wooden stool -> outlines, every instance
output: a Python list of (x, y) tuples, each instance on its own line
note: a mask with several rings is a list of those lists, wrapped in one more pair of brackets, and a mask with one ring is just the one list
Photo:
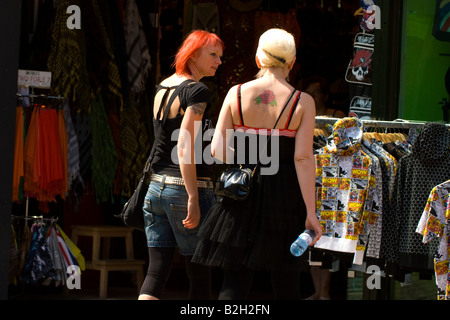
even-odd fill
[[(108, 285), (108, 271), (136, 271), (137, 275), (137, 279), (138, 295), (141, 286), (144, 280), (144, 272), (143, 267), (146, 261), (134, 259), (133, 242), (133, 228), (114, 226), (98, 226), (76, 225), (72, 227), (72, 241), (77, 244), (80, 236), (92, 237), (92, 260), (86, 262), (86, 269), (100, 270), (100, 298), (106, 298)], [(126, 254), (126, 259), (110, 259), (110, 238), (125, 238)], [(101, 245), (103, 241), (103, 247), (100, 251)]]

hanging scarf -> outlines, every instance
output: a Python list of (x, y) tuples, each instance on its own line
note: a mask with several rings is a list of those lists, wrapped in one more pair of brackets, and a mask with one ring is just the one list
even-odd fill
[(133, 103), (130, 108), (120, 113), (120, 128), (123, 157), (123, 183), (123, 195), (128, 197), (132, 194), (141, 175), (145, 162), (149, 155), (150, 145), (147, 132), (138, 109)]
[(24, 135), (25, 137), (24, 128), (25, 130), (24, 121), (24, 111), (22, 107), (16, 107), (16, 124), (15, 143), (13, 181), (13, 185), (12, 202), (24, 199), (23, 198), (23, 190), (24, 165)]
[(151, 65), (150, 56), (146, 38), (139, 13), (138, 7), (135, 0), (127, 0), (125, 10), (125, 22), (124, 27), (126, 43), (126, 47), (128, 59), (127, 63), (128, 69), (128, 80), (131, 85), (131, 91), (136, 94), (142, 93), (145, 89), (146, 78), (147, 78)]
[(55, 18), (52, 30), (52, 41), (47, 66), (52, 73), (52, 91), (57, 95), (74, 98), (73, 99), (78, 109), (87, 109), (90, 103), (91, 93), (86, 66), (86, 53), (84, 35), (84, 30), (70, 29), (66, 26), (69, 15), (66, 11), (69, 4), (79, 5), (79, 1), (59, 0)]
[(102, 97), (99, 93), (92, 104), (92, 109), (90, 115), (90, 121), (92, 129), (92, 180), (94, 185), (97, 201), (104, 201), (113, 200), (113, 187), (114, 179), (118, 162), (116, 153), (114, 140), (112, 136), (104, 106)]
[(81, 0), (82, 12), (88, 12), (83, 17), (83, 28), (86, 33), (86, 47), (89, 48), (86, 56), (89, 73), (90, 81), (94, 94), (101, 92), (104, 100), (108, 108), (117, 107), (121, 108), (123, 104), (122, 87), (119, 71), (116, 62), (112, 43), (108, 36), (104, 20), (101, 13), (101, 10), (96, 0)]

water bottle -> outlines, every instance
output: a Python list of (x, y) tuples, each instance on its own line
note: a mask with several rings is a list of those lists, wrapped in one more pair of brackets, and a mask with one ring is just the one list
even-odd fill
[(307, 249), (313, 240), (315, 236), (315, 234), (313, 230), (306, 229), (302, 234), (301, 233), (298, 237), (292, 244), (290, 248), (291, 254), (296, 257), (298, 257), (302, 255)]

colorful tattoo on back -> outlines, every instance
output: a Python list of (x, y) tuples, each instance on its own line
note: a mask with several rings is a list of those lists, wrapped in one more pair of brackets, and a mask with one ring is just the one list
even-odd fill
[(256, 104), (264, 104), (272, 106), (277, 106), (276, 97), (273, 91), (269, 90), (267, 90), (255, 99)]

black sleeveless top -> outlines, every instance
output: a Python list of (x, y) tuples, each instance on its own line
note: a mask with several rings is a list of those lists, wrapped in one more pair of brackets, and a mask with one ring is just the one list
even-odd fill
[[(186, 112), (187, 107), (199, 103), (207, 102), (209, 108), (210, 96), (210, 91), (204, 83), (188, 80), (177, 86), (167, 87), (159, 85), (157, 92), (161, 90), (166, 90), (160, 105), (158, 113), (153, 117), (153, 124), (155, 136), (155, 152), (152, 163), (152, 172), (158, 174), (165, 174), (170, 176), (181, 177), (181, 173), (178, 162), (177, 153), (177, 143), (179, 135), (179, 131), (183, 118), (182, 110)], [(166, 111), (169, 109), (176, 96), (178, 96), (180, 101), (180, 106), (176, 117), (168, 120), (167, 114), (161, 119), (161, 113), (164, 105), (169, 95), (170, 89), (175, 89), (167, 106)], [(211, 174), (207, 165), (203, 164), (203, 159), (200, 164), (197, 164), (197, 177), (209, 177)]]
[[(306, 212), (306, 207), (300, 188), (294, 161), (295, 145), (295, 135), (287, 129), (300, 98), (298, 90), (284, 129), (278, 130), (278, 170), (276, 174), (262, 174), (262, 170), (270, 165), (261, 163), (259, 169), (255, 172), (253, 188), (249, 197), (244, 201), (238, 202), (219, 196), (210, 211), (208, 218), (201, 226), (198, 233), (199, 240), (192, 261), (209, 266), (240, 270), (243, 266), (249, 269), (278, 271), (291, 270), (297, 270), (307, 264), (307, 254), (297, 258), (291, 255), (289, 249), (291, 244), (305, 228)], [(235, 144), (237, 154), (240, 148), (244, 148), (247, 156), (257, 146), (264, 146), (265, 142), (261, 145), (259, 139), (267, 140), (267, 133), (265, 128), (263, 133), (257, 128), (246, 128), (240, 111), (240, 125), (236, 126), (236, 135), (246, 135), (250, 138), (244, 140), (245, 144)], [(270, 142), (267, 147), (267, 154), (272, 153)], [(242, 164), (242, 166), (253, 168), (254, 165)]]

